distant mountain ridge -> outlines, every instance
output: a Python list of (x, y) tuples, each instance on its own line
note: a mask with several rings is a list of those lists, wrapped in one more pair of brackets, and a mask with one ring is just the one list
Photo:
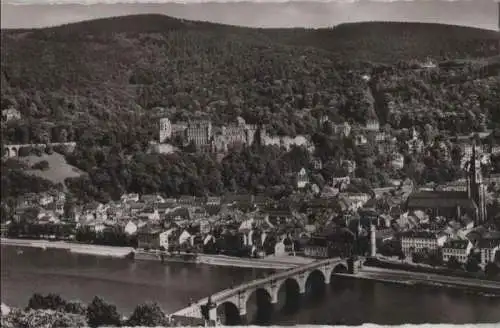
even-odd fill
[[(313, 47), (331, 52), (342, 60), (352, 60), (386, 62), (431, 57), (444, 59), (455, 58), (476, 58), (493, 56), (499, 54), (500, 32), (475, 28), (442, 24), (393, 22), (366, 22), (341, 24), (331, 28), (311, 29), (303, 28), (257, 29), (206, 22), (181, 19), (157, 14), (144, 14), (98, 19), (40, 29), (23, 30), (31, 31), (26, 37), (32, 40), (75, 42), (97, 41), (100, 36), (109, 36), (115, 33), (135, 34), (140, 33), (164, 33), (175, 30), (182, 32), (195, 31), (202, 33), (220, 33), (221, 38), (227, 33), (239, 35), (242, 39), (258, 39), (278, 44), (302, 47)], [(16, 30), (4, 30), (3, 33), (16, 33)]]
[(92, 19), (137, 14), (162, 14), (187, 19), (253, 27), (279, 28), (284, 27), (326, 27), (344, 23), (366, 21), (394, 21), (440, 23), (494, 29), (498, 29), (497, 6), (493, 0), (479, 0), (469, 1), (465, 0), (449, 1), (442, 0), (422, 1), (393, 1), (389, 2), (366, 0), (362, 1), (288, 1), (284, 2), (214, 1), (195, 3), (169, 2), (163, 3), (109, 3), (102, 1), (92, 4), (76, 4), (72, 3), (55, 5), (33, 4), (14, 5), (2, 1), (1, 22), (2, 28), (21, 28), (44, 27)]

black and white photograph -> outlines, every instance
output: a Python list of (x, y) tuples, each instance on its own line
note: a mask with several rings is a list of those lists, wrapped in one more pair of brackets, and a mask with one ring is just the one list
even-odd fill
[(1, 43), (0, 56), (1, 126), (0, 269), (1, 328), (191, 327), (242, 326), (319, 326), (367, 327), (455, 325), (459, 327), (500, 327), (500, 1), (490, 0), (1, 0)]

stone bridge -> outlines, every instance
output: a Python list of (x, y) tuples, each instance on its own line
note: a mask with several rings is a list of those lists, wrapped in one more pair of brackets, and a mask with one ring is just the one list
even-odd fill
[[(216, 293), (209, 298), (205, 298), (175, 313), (175, 315), (198, 318), (203, 318), (201, 307), (206, 305), (210, 300), (213, 304), (209, 310), (209, 320), (220, 321), (225, 325), (235, 325), (247, 323), (253, 323), (260, 324), (268, 321), (272, 311), (279, 310), (287, 310), (294, 307), (296, 310), (302, 295), (318, 293), (326, 284), (330, 284), (331, 278), (333, 274), (353, 272), (353, 267), (359, 265), (357, 261), (349, 263), (346, 259), (335, 258), (317, 261), (271, 275), (265, 278), (256, 280)], [(254, 312), (247, 316), (249, 310)]]
[(64, 146), (69, 147), (73, 149), (76, 147), (76, 142), (66, 142), (64, 143), (59, 143), (37, 144), (16, 144), (4, 145), (5, 150), (4, 151), (3, 157), (11, 158), (14, 157), (18, 157), (20, 149), (26, 147), (37, 148), (43, 151), (48, 146)]

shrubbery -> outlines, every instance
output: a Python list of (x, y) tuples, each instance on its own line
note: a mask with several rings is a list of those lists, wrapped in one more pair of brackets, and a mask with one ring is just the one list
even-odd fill
[(78, 302), (67, 302), (58, 295), (54, 294), (49, 294), (45, 296), (38, 294), (34, 294), (29, 301), (28, 307), (24, 310), (18, 309), (11, 309), (8, 315), (1, 317), (1, 326), (8, 328), (61, 328), (115, 326), (132, 326), (151, 327), (162, 326), (167, 327), (175, 324), (166, 315), (156, 303), (145, 303), (137, 306), (136, 308), (128, 319), (122, 317), (115, 306), (106, 302), (101, 297), (96, 297), (86, 306)]
[(48, 161), (44, 160), (39, 162), (38, 162), (33, 165), (32, 164), (32, 169), (45, 171), (46, 170), (50, 168)]

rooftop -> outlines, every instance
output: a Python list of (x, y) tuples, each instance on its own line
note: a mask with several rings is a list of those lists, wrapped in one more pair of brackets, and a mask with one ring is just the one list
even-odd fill
[(500, 247), (500, 238), (484, 238), (480, 240), (479, 239), (478, 248), (483, 249), (491, 249), (496, 247)]
[(466, 249), (469, 244), (469, 241), (467, 240), (450, 240), (444, 244), (443, 248), (456, 249)]
[(439, 237), (441, 235), (437, 233), (429, 231), (408, 231), (402, 233), (401, 237), (411, 238), (430, 239), (435, 239)]
[(408, 199), (408, 207), (413, 208), (450, 208), (459, 206), (465, 209), (475, 209), (476, 205), (468, 196), (466, 192), (458, 191), (420, 191), (411, 194)]

